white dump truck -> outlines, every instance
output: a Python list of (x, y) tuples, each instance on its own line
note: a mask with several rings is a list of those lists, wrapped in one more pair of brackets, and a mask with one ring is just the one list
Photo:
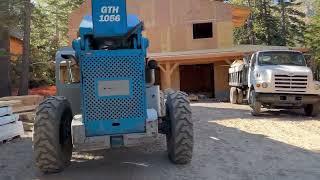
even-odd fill
[(251, 108), (251, 114), (255, 116), (260, 115), (262, 107), (271, 109), (294, 109), (303, 108), (307, 116), (315, 116), (319, 113), (320, 95), (320, 82), (314, 80), (312, 71), (306, 64), (306, 62), (302, 53), (297, 51), (285, 50), (278, 51), (273, 50), (269, 51), (259, 51), (251, 55), (251, 58), (245, 58), (242, 60), (236, 60), (231, 66), (229, 70), (229, 85), (231, 86), (230, 93), (230, 102), (233, 104), (241, 104), (246, 97)]

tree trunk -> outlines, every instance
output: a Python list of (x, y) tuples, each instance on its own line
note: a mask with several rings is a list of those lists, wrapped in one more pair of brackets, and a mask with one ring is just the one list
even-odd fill
[(9, 96), (11, 95), (11, 88), (10, 73), (9, 68), (10, 70), (10, 47), (9, 34), (8, 29), (4, 27), (0, 27), (0, 97)]
[(286, 25), (286, 6), (284, 0), (280, 0), (281, 12), (281, 32), (282, 30), (281, 35), (283, 36), (283, 40), (282, 45), (285, 46), (287, 45), (287, 32), (286, 28), (287, 30)]
[(25, 0), (24, 17), (24, 31), (23, 46), (22, 65), (22, 70), (21, 74), (20, 85), (18, 95), (28, 95), (29, 83), (29, 75), (30, 55), (30, 42), (31, 22), (31, 0)]
[(252, 4), (251, 0), (249, 0), (247, 1), (249, 8), (250, 6), (251, 12), (249, 18), (249, 20), (248, 25), (250, 34), (249, 36), (249, 40), (250, 44), (253, 44), (251, 45), (255, 44), (255, 33), (253, 27), (254, 20), (254, 16), (252, 10), (254, 8)]
[(271, 38), (270, 23), (268, 19), (270, 17), (269, 12), (269, 1), (263, 0), (263, 11), (264, 21), (266, 29), (265, 35), (266, 37), (266, 43), (267, 45), (271, 45), (272, 44), (271, 42)]

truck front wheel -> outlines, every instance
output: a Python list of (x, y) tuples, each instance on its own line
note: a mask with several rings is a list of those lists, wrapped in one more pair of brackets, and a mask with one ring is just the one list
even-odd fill
[(314, 117), (318, 115), (319, 113), (319, 104), (309, 104), (305, 106), (304, 109), (305, 115), (308, 116)]
[(249, 102), (250, 100), (251, 113), (253, 116), (257, 116), (260, 115), (261, 111), (261, 106), (262, 106), (261, 102), (257, 101), (256, 96), (255, 90), (251, 90), (250, 93)]
[(230, 92), (230, 103), (233, 104), (237, 104), (238, 96), (237, 88), (235, 87), (231, 87)]
[(241, 89), (237, 89), (237, 95), (238, 93), (237, 102), (238, 104), (242, 104), (243, 102), (243, 96), (244, 98), (243, 91)]

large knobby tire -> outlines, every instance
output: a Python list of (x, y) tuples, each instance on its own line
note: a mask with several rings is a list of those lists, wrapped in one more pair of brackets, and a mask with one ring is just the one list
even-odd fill
[(167, 106), (167, 119), (169, 123), (169, 131), (167, 134), (167, 144), (168, 154), (171, 161), (176, 164), (186, 164), (190, 163), (192, 159), (193, 147), (193, 129), (192, 114), (189, 100), (187, 94), (179, 91), (170, 91), (167, 95), (166, 108)]
[(309, 104), (304, 107), (304, 111), (306, 116), (315, 117), (319, 114), (319, 106), (320, 104)]
[(231, 87), (230, 90), (230, 103), (233, 104), (237, 104), (238, 95), (237, 88), (235, 87)]
[(243, 91), (242, 90), (237, 88), (237, 95), (238, 93), (237, 100), (237, 104), (242, 104), (243, 102), (244, 94), (243, 96)]
[(250, 98), (249, 96), (250, 101), (251, 113), (253, 116), (259, 116), (261, 114), (261, 110), (262, 106), (261, 102), (260, 102), (256, 99), (256, 95), (255, 90), (251, 90), (250, 93)]
[(41, 103), (37, 109), (34, 127), (34, 134), (33, 138), (34, 148), (34, 155), (36, 164), (41, 171), (45, 173), (54, 173), (62, 171), (66, 167), (70, 164), (72, 154), (72, 150), (71, 123), (73, 117), (71, 107), (69, 103), (66, 98), (62, 97), (48, 97), (45, 101)]
[(160, 109), (161, 107), (160, 114), (161, 112), (160, 117), (165, 117), (166, 115), (166, 110), (165, 97), (165, 93), (162, 91), (160, 91)]

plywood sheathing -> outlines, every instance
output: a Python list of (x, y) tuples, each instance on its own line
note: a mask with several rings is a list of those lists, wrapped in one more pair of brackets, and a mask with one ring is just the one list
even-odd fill
[(221, 22), (217, 22), (216, 31), (217, 37), (217, 47), (220, 48), (230, 48), (233, 43), (233, 36), (229, 34), (233, 34), (233, 26), (232, 22), (228, 21), (223, 21)]
[[(149, 52), (166, 52), (205, 49), (212, 49), (221, 47), (232, 46), (233, 40), (231, 41), (233, 34), (233, 26), (232, 21), (233, 15), (231, 6), (222, 2), (203, 0), (128, 0), (127, 5), (128, 13), (137, 14), (144, 23), (146, 30), (144, 33), (150, 41), (150, 45)], [(69, 24), (69, 45), (77, 36), (78, 28), (83, 16), (91, 13), (91, 1), (87, 0), (80, 8), (76, 10), (70, 15)], [(213, 22), (213, 37), (205, 39), (193, 39), (193, 23), (200, 23), (203, 22)], [(220, 34), (219, 28), (221, 21), (223, 25), (228, 24), (227, 29)], [(219, 37), (223, 37), (218, 41)]]
[[(35, 95), (31, 95), (27, 96), (13, 96), (1, 98), (0, 99), (0, 113), (3, 108), (1, 108), (1, 106), (11, 106), (9, 107), (5, 107), (11, 109), (9, 114), (15, 114), (12, 116), (17, 116), (19, 120), (23, 122), (23, 126), (25, 131), (31, 131), (33, 130), (33, 126), (35, 115), (35, 111), (39, 104), (43, 101), (44, 97), (43, 96)], [(22, 128), (22, 123), (21, 125), (19, 124)]]

